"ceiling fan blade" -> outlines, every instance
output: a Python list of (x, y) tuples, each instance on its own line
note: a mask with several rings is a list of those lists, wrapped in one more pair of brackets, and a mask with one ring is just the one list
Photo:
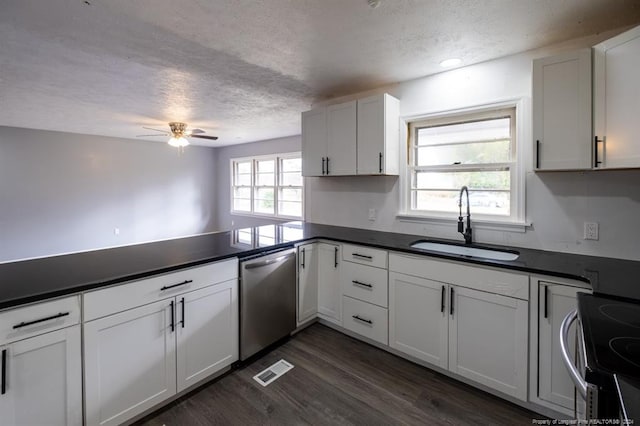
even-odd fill
[(201, 129), (197, 128), (189, 130), (190, 134), (200, 134), (205, 133), (205, 131)]
[(195, 138), (199, 138), (211, 140), (217, 140), (218, 138), (217, 136), (213, 136), (199, 135), (193, 134), (189, 137)]
[(145, 134), (143, 135), (136, 135), (136, 137), (154, 137), (163, 136), (167, 136), (167, 134)]
[(165, 134), (170, 134), (170, 132), (166, 130), (159, 129), (148, 127), (142, 126), (143, 129), (151, 130), (164, 133)]

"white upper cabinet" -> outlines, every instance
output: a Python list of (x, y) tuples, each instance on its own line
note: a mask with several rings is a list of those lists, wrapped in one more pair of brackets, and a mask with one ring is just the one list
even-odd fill
[(302, 113), (302, 172), (303, 176), (323, 176), (327, 154), (327, 113), (326, 108), (319, 108), (314, 110), (308, 111)]
[(399, 100), (387, 94), (381, 94), (358, 100), (357, 111), (357, 175), (398, 175), (399, 163)]
[(591, 83), (591, 49), (582, 49), (577, 51), (539, 59), (533, 61), (533, 134), (535, 170), (585, 170), (592, 168), (592, 127), (591, 102), (592, 98)]
[(354, 175), (356, 172), (356, 146), (357, 128), (356, 124), (357, 110), (357, 101), (352, 101), (327, 107), (327, 154), (325, 162), (325, 175), (333, 176), (348, 175)]
[(303, 176), (343, 176), (360, 174), (369, 175), (397, 175), (399, 167), (399, 101), (388, 94), (382, 94), (320, 108), (302, 113), (302, 146)]
[(594, 135), (597, 140), (595, 168), (640, 168), (640, 121), (637, 116), (640, 109), (640, 47), (640, 27), (637, 27), (599, 44), (594, 47)]

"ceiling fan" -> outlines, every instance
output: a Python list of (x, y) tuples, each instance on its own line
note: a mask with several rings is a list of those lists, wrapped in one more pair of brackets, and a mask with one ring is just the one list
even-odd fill
[(169, 145), (181, 148), (190, 144), (186, 137), (213, 140), (217, 140), (218, 136), (212, 136), (204, 135), (205, 131), (201, 129), (195, 129), (187, 130), (187, 124), (182, 122), (170, 122), (169, 125), (170, 131), (142, 126), (145, 129), (160, 132), (160, 134), (141, 135), (137, 135), (137, 137), (163, 136), (171, 136), (168, 142)]

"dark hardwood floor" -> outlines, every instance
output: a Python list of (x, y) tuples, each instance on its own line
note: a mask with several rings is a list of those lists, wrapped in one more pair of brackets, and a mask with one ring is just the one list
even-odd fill
[[(531, 425), (532, 419), (543, 417), (505, 401), (344, 335), (320, 324), (315, 324), (298, 334), (281, 346), (245, 367), (231, 372), (220, 379), (176, 401), (164, 409), (142, 420), (139, 425), (153, 426), (226, 425), (390, 425), (397, 424), (420, 425)], [(253, 381), (252, 377), (281, 358), (296, 366), (266, 388)]]

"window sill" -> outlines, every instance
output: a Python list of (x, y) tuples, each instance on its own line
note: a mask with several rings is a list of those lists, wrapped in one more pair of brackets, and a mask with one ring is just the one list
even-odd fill
[(269, 219), (273, 219), (287, 221), (293, 221), (297, 220), (299, 221), (303, 219), (301, 217), (277, 215), (262, 214), (254, 213), (243, 212), (231, 211), (230, 215), (234, 216), (249, 217), (254, 218)]
[[(473, 228), (477, 229), (481, 229), (521, 233), (525, 233), (527, 228), (531, 227), (531, 223), (520, 221), (503, 221), (492, 219), (487, 219), (481, 218), (475, 219), (472, 214), (471, 219)], [(458, 220), (457, 217), (445, 216), (428, 216), (405, 213), (397, 213), (396, 218), (401, 222), (416, 223), (440, 225), (455, 226)]]

